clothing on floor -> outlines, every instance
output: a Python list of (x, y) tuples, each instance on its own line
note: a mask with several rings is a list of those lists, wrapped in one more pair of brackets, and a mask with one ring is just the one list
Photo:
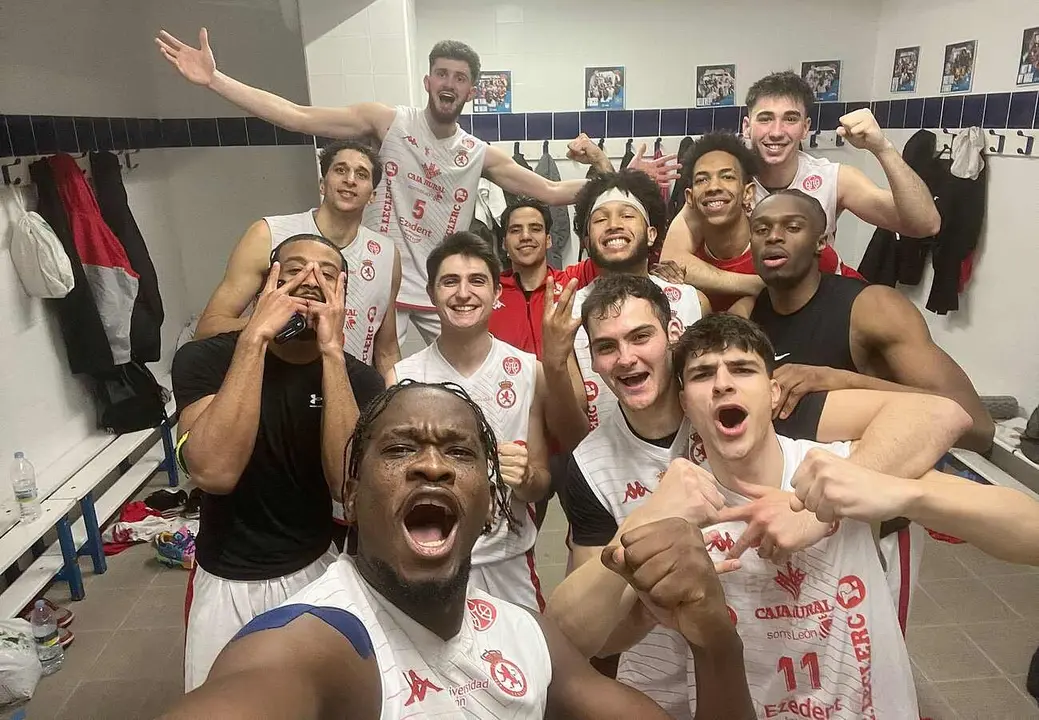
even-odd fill
[[(552, 222), (551, 238), (552, 244), (547, 253), (548, 265), (559, 268), (566, 264), (567, 250), (571, 241), (571, 225), (569, 205), (550, 206)], [(558, 167), (550, 153), (546, 151), (542, 156), (535, 169), (535, 173), (552, 182), (559, 182), (561, 179)]]

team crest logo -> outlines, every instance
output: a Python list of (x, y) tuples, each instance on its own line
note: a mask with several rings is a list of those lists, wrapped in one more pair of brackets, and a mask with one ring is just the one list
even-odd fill
[(367, 281), (372, 281), (375, 277), (375, 270), (373, 262), (370, 260), (364, 260), (359, 271), (360, 276)]
[(795, 567), (788, 561), (786, 565), (786, 572), (780, 569), (774, 579), (779, 586), (791, 594), (794, 599), (798, 601), (801, 591), (802, 585), (807, 577), (807, 573)]
[(478, 631), (486, 631), (494, 624), (497, 614), (496, 608), (490, 603), (481, 599), (474, 598), (467, 600), (467, 605), (474, 629)]
[(413, 136), (409, 135), (405, 135), (404, 138), (408, 143), (417, 148), (418, 147), (418, 143), (417, 139)]
[(492, 679), (501, 690), (512, 697), (518, 698), (524, 696), (527, 690), (527, 682), (523, 672), (516, 664), (504, 658), (501, 652), (497, 650), (488, 650), (482, 654), (482, 659), (490, 664), (490, 674)]
[(597, 399), (599, 392), (597, 384), (587, 379), (584, 383), (586, 398), (589, 403), (593, 402)]
[(702, 465), (706, 462), (707, 458), (703, 439), (697, 432), (693, 431), (689, 440), (689, 460), (698, 465)]
[(475, 147), (475, 142), (471, 138), (467, 137), (462, 140), (462, 144), (466, 149), (471, 150)]
[(425, 176), (428, 179), (434, 179), (442, 173), (435, 163), (431, 162), (432, 163), (423, 163), (422, 165)]
[(379, 255), (381, 252), (381, 245), (377, 241), (373, 239), (369, 239), (367, 242), (367, 247), (368, 251), (374, 255)]
[(805, 178), (802, 184), (803, 190), (807, 192), (813, 192), (819, 189), (822, 184), (822, 179), (820, 175), (815, 174)]
[(500, 388), (496, 396), (496, 400), (500, 407), (507, 409), (512, 408), (515, 404), (517, 400), (517, 395), (512, 383), (507, 381), (500, 382)]
[(385, 171), (387, 176), (391, 178), (397, 176), (399, 168), (396, 162), (390, 161), (385, 164)]
[(503, 361), (503, 369), (509, 376), (515, 376), (519, 374), (521, 370), (521, 362), (519, 358), (514, 356), (508, 356)]
[(736, 613), (731, 606), (727, 606), (728, 614), (731, 622), (735, 627), (738, 623), (738, 617)]
[(454, 164), (458, 167), (462, 168), (466, 167), (469, 163), (469, 159), (468, 154), (464, 152), (459, 152), (456, 156), (454, 160)]
[(378, 310), (376, 306), (369, 306), (367, 313), (367, 319), (369, 323), (374, 323), (378, 313)]
[(664, 288), (664, 293), (668, 300), (672, 303), (678, 302), (681, 298), (682, 294), (680, 289), (672, 285), (669, 285)]
[(467, 200), (469, 195), (468, 191), (464, 188), (458, 188), (455, 190), (454, 197), (456, 203), (461, 204), (465, 203)]
[(842, 577), (839, 582), (837, 590), (836, 599), (837, 603), (846, 610), (850, 610), (856, 607), (864, 601), (866, 596), (866, 589), (862, 580), (858, 577), (853, 575)]

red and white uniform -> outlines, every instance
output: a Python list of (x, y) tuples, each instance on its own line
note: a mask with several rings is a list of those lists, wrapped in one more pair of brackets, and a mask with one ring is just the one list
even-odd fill
[[(394, 245), (389, 239), (361, 226), (355, 239), (340, 252), (347, 264), (348, 272), (346, 299), (347, 311), (344, 324), (345, 350), (364, 363), (372, 366), (374, 339), (383, 322), (390, 303), (394, 257)], [(301, 213), (263, 218), (270, 229), (273, 249), (287, 238), (304, 233), (322, 235), (314, 220), (316, 209)]]
[(467, 592), (467, 616), (455, 638), (445, 641), (423, 627), (370, 587), (356, 570), (353, 559), (343, 554), (320, 578), (284, 604), (335, 608), (348, 612), (362, 623), (370, 638), (381, 677), (382, 706), (380, 716), (383, 720), (468, 717), (483, 720), (524, 720), (544, 717), (551, 676), (551, 660), (545, 638), (535, 618), (527, 611), (470, 586)]
[[(574, 343), (575, 354), (584, 382), (588, 406), (589, 428), (593, 430), (607, 418), (618, 410), (618, 402), (616, 397), (599, 375), (592, 368), (592, 362), (589, 337), (583, 325), (577, 331)], [(652, 275), (648, 278), (659, 286), (664, 292), (670, 304), (672, 317), (678, 320), (684, 329), (702, 317), (702, 310), (697, 292), (693, 287), (686, 285), (674, 285)], [(575, 293), (573, 317), (580, 317), (583, 303), (595, 285), (594, 281)]]
[(379, 157), (384, 166), (384, 179), (376, 190), (376, 201), (366, 207), (363, 223), (373, 230), (394, 240), (400, 253), (402, 268), (402, 279), (397, 301), (398, 307), (425, 312), (434, 312), (426, 292), (427, 279), (426, 260), (431, 251), (450, 233), (468, 229), (473, 218), (477, 197), (477, 188), (484, 164), (487, 144), (458, 127), (454, 135), (442, 140), (435, 137), (429, 127), (422, 108), (398, 106), (394, 119), (381, 144)]
[[(802, 151), (798, 153), (798, 165), (796, 175), (786, 189), (798, 189), (818, 200), (826, 214), (827, 220), (827, 232), (832, 239), (835, 235), (838, 212), (838, 181), (840, 165), (824, 158), (814, 157)], [(755, 193), (755, 202), (759, 202), (771, 194), (755, 177), (754, 181)]]
[[(492, 337), (491, 349), (480, 368), (468, 377), (462, 376), (442, 355), (437, 341), (396, 364), (394, 370), (398, 381), (406, 379), (432, 383), (449, 381), (460, 385), (481, 409), (498, 442), (527, 442), (530, 410), (535, 394), (537, 370), (536, 357)], [(544, 604), (536, 571), (533, 549), (537, 533), (532, 505), (510, 495), (510, 505), (518, 526), (512, 530), (496, 515), (490, 533), (481, 536), (472, 551), (471, 584), (495, 596), (535, 610), (543, 610)]]
[[(748, 683), (759, 718), (800, 719), (804, 718), (900, 720), (919, 717), (914, 683), (909, 659), (870, 525), (844, 519), (837, 533), (794, 555), (782, 569), (748, 551), (741, 557), (741, 570), (721, 576), (730, 614), (743, 641)], [(791, 478), (809, 450), (818, 446), (845, 458), (849, 453), (849, 443), (821, 444), (779, 436), (784, 458), (782, 490), (792, 491)], [(717, 531), (722, 537), (708, 548), (713, 559), (719, 562), (746, 528), (746, 522), (731, 522), (705, 528), (704, 533)], [(688, 673), (690, 704), (695, 708), (695, 677), (690, 653)], [(722, 487), (728, 506), (746, 504), (748, 500)]]

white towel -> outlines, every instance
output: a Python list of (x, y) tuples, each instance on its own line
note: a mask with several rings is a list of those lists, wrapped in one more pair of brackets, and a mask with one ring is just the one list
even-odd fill
[(953, 140), (951, 153), (952, 157), (951, 172), (953, 176), (965, 179), (976, 180), (984, 167), (983, 153), (985, 145), (984, 135), (980, 127), (971, 127), (960, 132)]

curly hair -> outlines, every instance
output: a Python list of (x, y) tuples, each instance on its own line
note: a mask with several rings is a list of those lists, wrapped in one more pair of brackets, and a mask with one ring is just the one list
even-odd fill
[(666, 207), (659, 187), (651, 177), (642, 171), (626, 169), (615, 173), (604, 173), (596, 175), (585, 184), (576, 197), (575, 204), (574, 229), (580, 239), (588, 238), (589, 218), (593, 204), (598, 197), (614, 187), (636, 197), (645, 207), (649, 216), (649, 224), (657, 230), (658, 238), (664, 239), (667, 229)]
[(679, 383), (683, 383), (683, 375), (688, 361), (706, 353), (721, 353), (731, 348), (755, 354), (762, 358), (768, 377), (772, 377), (776, 365), (773, 345), (763, 330), (757, 323), (729, 313), (716, 313), (705, 316), (687, 328), (673, 347), (673, 367)]
[[(479, 430), (482, 449), (487, 459), (488, 481), (498, 514), (506, 522), (509, 529), (514, 531), (522, 522), (512, 512), (509, 500), (509, 489), (502, 479), (497, 448), (498, 444), (493, 431), (480, 408), (462, 387), (454, 383), (426, 383), (405, 379), (389, 387), (377, 396), (362, 410), (354, 431), (344, 450), (344, 474), (341, 485), (341, 491), (344, 498), (348, 478), (359, 478), (361, 463), (371, 439), (372, 426), (398, 394), (408, 389), (429, 388), (449, 393), (462, 400), (473, 413)], [(491, 530), (488, 524), (484, 532)]]
[(744, 184), (749, 183), (758, 171), (758, 160), (754, 152), (750, 150), (739, 136), (731, 133), (721, 132), (713, 132), (704, 135), (692, 145), (682, 161), (682, 176), (680, 181), (685, 188), (691, 187), (695, 164), (704, 156), (709, 153), (718, 151), (727, 153), (735, 157), (742, 173), (741, 178)]

